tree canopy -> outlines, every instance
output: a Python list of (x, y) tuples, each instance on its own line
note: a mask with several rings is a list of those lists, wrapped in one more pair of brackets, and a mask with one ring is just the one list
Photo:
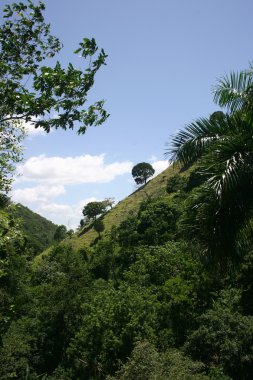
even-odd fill
[(53, 238), (55, 242), (59, 242), (65, 238), (66, 238), (67, 230), (66, 226), (62, 225), (59, 225), (56, 229), (55, 233), (54, 234)]
[(97, 201), (93, 201), (95, 202), (89, 202), (83, 209), (83, 215), (90, 220), (90, 219), (94, 219), (94, 221), (97, 217), (99, 215), (105, 212), (106, 208), (106, 204), (102, 201), (103, 202)]
[(191, 215), (199, 223), (199, 227), (204, 233), (205, 239), (208, 243), (208, 250), (214, 254), (236, 256), (237, 246), (237, 239), (240, 233), (240, 239), (246, 241), (245, 228), (249, 227), (252, 207), (253, 173), (252, 169), (253, 155), (253, 146), (252, 131), (253, 125), (252, 70), (237, 74), (233, 73), (229, 76), (226, 76), (219, 81), (214, 93), (214, 99), (219, 105), (227, 108), (227, 114), (220, 111), (214, 113), (208, 118), (201, 118), (188, 125), (175, 136), (172, 140), (170, 152), (172, 161), (180, 163), (184, 167), (195, 164), (204, 184), (198, 190), (193, 201), (193, 208), (196, 212)]
[(134, 179), (137, 184), (141, 184), (145, 183), (146, 184), (148, 178), (150, 178), (155, 172), (155, 171), (151, 164), (144, 162), (143, 162), (136, 165), (132, 168), (132, 175)]
[(42, 63), (46, 60), (54, 58), (63, 46), (58, 39), (50, 34), (50, 25), (45, 23), (43, 13), (45, 6), (42, 2), (35, 6), (31, 0), (27, 0), (26, 4), (22, 2), (6, 5), (4, 9), (4, 17), (5, 21), (0, 28), (0, 74), (1, 78), (0, 93), (0, 124), (7, 121), (20, 120), (33, 123), (35, 127), (43, 127), (48, 133), (51, 128), (74, 128), (74, 123), (80, 123), (78, 133), (84, 133), (87, 126), (102, 124), (108, 116), (103, 107), (104, 101), (99, 101), (85, 109), (83, 107), (87, 100), (87, 96), (94, 83), (95, 76), (100, 67), (104, 65), (107, 56), (102, 48), (99, 53), (95, 40), (84, 38), (75, 52), (88, 61), (85, 70), (75, 69), (71, 63), (64, 69), (59, 61), (47, 66)]

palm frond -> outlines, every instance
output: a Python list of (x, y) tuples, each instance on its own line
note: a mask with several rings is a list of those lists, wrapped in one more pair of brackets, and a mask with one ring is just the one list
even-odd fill
[[(224, 196), (236, 189), (240, 183), (242, 172), (242, 168), (244, 160), (242, 154), (237, 153), (230, 157), (222, 163), (224, 168), (220, 173), (212, 176), (208, 179), (207, 183), (215, 192), (217, 198), (219, 199), (224, 198)], [(216, 165), (217, 168), (217, 162)]]
[(228, 121), (226, 115), (221, 118), (211, 119), (201, 118), (190, 124), (186, 126), (184, 130), (179, 131), (172, 139), (171, 143), (166, 145), (169, 145), (170, 147), (166, 153), (166, 156), (170, 156), (170, 158), (173, 162), (178, 161), (183, 165), (189, 165), (193, 163), (203, 155), (216, 140), (221, 138), (227, 132), (228, 128)]
[(223, 138), (216, 141), (213, 145), (211, 150), (201, 159), (201, 169), (205, 176), (209, 178), (207, 184), (215, 191), (217, 199), (221, 200), (222, 197), (227, 197), (229, 193), (236, 194), (237, 189), (243, 184), (246, 178), (251, 181), (251, 174), (253, 174), (253, 168), (252, 164), (253, 160), (253, 141), (252, 137), (253, 129), (253, 124), (251, 119), (244, 120), (239, 117), (239, 115), (235, 115), (229, 118), (228, 129), (227, 134), (224, 134)]
[(250, 72), (243, 72), (235, 73), (233, 72), (229, 75), (227, 75), (220, 79), (214, 89), (214, 102), (220, 106), (226, 106), (228, 110), (232, 113), (241, 109), (251, 103), (252, 107), (252, 88), (253, 84), (252, 75)]

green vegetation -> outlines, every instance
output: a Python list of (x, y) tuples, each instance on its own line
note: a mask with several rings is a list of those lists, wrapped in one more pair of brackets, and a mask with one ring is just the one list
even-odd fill
[(20, 227), (23, 233), (25, 239), (26, 249), (30, 251), (31, 256), (35, 255), (40, 253), (53, 243), (54, 237), (57, 230), (57, 226), (50, 221), (36, 213), (35, 213), (28, 208), (18, 203), (14, 209), (15, 210), (11, 210), (11, 215), (16, 219), (20, 219)]
[(95, 202), (90, 202), (84, 207), (83, 212), (84, 217), (89, 221), (92, 220), (96, 220), (97, 216), (103, 214), (106, 210), (106, 205), (104, 202), (94, 201)]
[[(222, 106), (227, 106), (228, 113), (217, 112), (206, 119), (200, 119), (186, 127), (173, 139), (171, 152), (175, 164), (146, 184), (148, 175), (141, 177), (145, 185), (108, 211), (114, 201), (109, 198), (101, 202), (92, 202), (84, 207), (84, 215), (89, 221), (74, 234), (63, 226), (55, 226), (19, 204), (15, 209), (5, 194), (10, 185), (8, 174), (19, 157), (19, 138), (13, 137), (9, 146), (3, 146), (3, 169), (0, 178), (0, 379), (33, 380), (167, 380), (251, 380), (253, 376), (253, 300), (252, 173), (252, 71), (222, 79), (215, 92), (215, 100)], [(7, 32), (6, 47), (1, 54), (15, 54), (9, 69), (11, 75), (16, 75), (19, 95), (24, 91), (18, 79), (32, 72), (42, 86), (55, 85), (38, 78), (37, 65), (49, 47), (58, 50), (58, 40), (50, 37), (47, 48), (39, 43), (39, 33), (31, 30), (31, 22), (25, 16), (26, 7), (22, 2), (6, 8), (7, 19), (12, 18), (14, 11), (20, 13), (17, 30), (24, 31), (37, 43), (41, 50), (27, 44), (21, 56), (18, 48), (11, 53), (9, 47), (12, 25), (7, 23), (1, 30)], [(34, 12), (33, 16), (47, 39), (49, 31), (42, 21), (43, 4), (35, 8), (29, 0), (28, 5)], [(85, 56), (95, 50), (93, 41), (86, 40), (80, 51)], [(31, 262), (31, 251), (36, 254), (54, 240), (52, 247)], [(13, 115), (23, 105), (13, 99)], [(31, 56), (26, 73), (23, 59), (27, 57), (29, 51)], [(27, 116), (32, 117), (35, 95), (30, 95), (31, 112)], [(56, 124), (49, 121), (43, 127), (47, 129)], [(0, 133), (6, 128), (6, 121), (2, 120)], [(49, 98), (55, 108), (51, 91), (49, 87)], [(69, 88), (68, 97), (76, 99)], [(43, 101), (38, 93), (38, 105)], [(63, 82), (63, 92), (68, 91)], [(8, 70), (4, 63), (2, 70)]]
[(100, 238), (101, 236), (102, 231), (103, 233), (105, 226), (104, 228), (104, 224), (102, 220), (100, 219), (96, 220), (95, 220), (93, 224), (93, 226), (95, 230), (99, 235)]
[[(193, 183), (191, 175), (183, 177), (182, 186), (174, 192), (166, 193), (168, 179), (175, 176), (174, 168), (170, 168), (147, 184), (149, 197), (145, 196), (142, 189), (122, 202), (131, 202), (136, 195), (143, 197), (136, 214), (129, 213), (127, 218), (98, 239), (95, 234), (92, 246), (83, 246), (79, 249), (70, 247), (72, 239), (54, 247), (36, 266), (30, 267), (28, 272), (20, 272), (21, 266), (13, 272), (20, 283), (13, 296), (12, 303), (15, 307), (15, 313), (2, 334), (2, 347), (0, 351), (0, 378), (25, 378), (28, 370), (30, 380), (42, 375), (47, 379), (151, 379), (182, 379), (250, 380), (252, 376), (253, 317), (251, 304), (253, 255), (246, 247), (244, 255), (236, 266), (224, 267), (219, 259), (211, 266), (200, 234), (191, 238), (190, 231), (183, 230), (190, 201), (199, 187), (189, 189), (188, 182)], [(102, 217), (104, 223), (109, 215), (115, 213), (119, 204)], [(86, 232), (79, 239), (85, 238)], [(163, 193), (160, 187), (163, 182)], [(103, 221), (99, 217), (96, 222)]]
[(59, 242), (63, 240), (63, 239), (67, 237), (67, 228), (63, 225), (61, 225), (57, 227), (54, 234), (53, 239), (55, 242)]
[[(170, 167), (147, 183), (145, 187), (141, 187), (129, 196), (121, 201), (108, 212), (101, 216), (105, 226), (105, 235), (110, 236), (112, 228), (116, 227), (130, 216), (135, 217), (138, 213), (138, 211), (142, 202), (148, 199), (155, 199), (159, 197), (167, 197), (166, 188), (167, 180), (177, 172), (176, 168)], [(88, 247), (92, 245), (97, 236), (92, 224), (86, 225), (84, 222), (77, 235), (73, 237), (69, 243), (75, 249), (81, 249), (83, 246)]]
[(143, 182), (146, 186), (147, 180), (147, 179), (154, 175), (155, 171), (151, 164), (143, 162), (134, 166), (132, 170), (132, 175), (134, 179), (137, 184), (143, 184)]
[[(95, 76), (101, 66), (105, 64), (106, 55), (103, 49), (97, 54), (98, 48), (94, 39), (83, 39), (75, 53), (88, 60), (87, 67), (83, 72), (76, 69), (69, 63), (67, 69), (63, 68), (59, 61), (53, 66), (42, 65), (44, 61), (55, 56), (61, 50), (62, 45), (58, 39), (50, 34), (50, 26), (44, 22), (43, 12), (45, 8), (44, 4), (34, 5), (31, 0), (27, 0), (25, 4), (21, 2), (5, 6), (4, 11), (5, 22), (0, 26), (0, 42), (1, 46), (0, 55), (1, 64), (0, 69), (1, 80), (0, 95), (0, 119), (1, 127), (7, 125), (15, 120), (31, 121), (36, 127), (43, 127), (48, 133), (52, 127), (73, 128), (75, 122), (79, 121), (81, 125), (77, 133), (85, 133), (87, 126), (102, 124), (108, 116), (103, 107), (103, 101), (99, 101), (89, 106), (87, 110), (83, 109), (89, 91), (93, 86)], [(29, 86), (26, 85), (29, 80)]]
[[(45, 24), (43, 13), (45, 7), (42, 2), (35, 6), (31, 0), (25, 2), (19, 2), (6, 5), (3, 11), (3, 22), (0, 28), (0, 75), (1, 79), (0, 92), (0, 347), (4, 350), (4, 333), (13, 329), (14, 333), (12, 343), (13, 347), (26, 355), (30, 352), (29, 345), (26, 340), (30, 334), (21, 342), (16, 338), (15, 334), (26, 330), (22, 329), (15, 332), (14, 324), (24, 313), (28, 298), (27, 285), (31, 277), (30, 266), (31, 251), (36, 254), (50, 243), (52, 226), (44, 230), (45, 223), (40, 218), (31, 216), (35, 224), (31, 227), (31, 223), (26, 218), (28, 212), (24, 207), (20, 213), (24, 215), (23, 228), (22, 220), (17, 217), (22, 206), (16, 208), (10, 204), (6, 195), (10, 191), (12, 180), (12, 174), (16, 163), (21, 160), (22, 147), (21, 143), (24, 136), (23, 122), (28, 122), (49, 132), (51, 128), (74, 128), (75, 122), (79, 122), (78, 133), (84, 134), (88, 126), (96, 126), (102, 124), (108, 116), (103, 107), (104, 101), (96, 102), (83, 110), (89, 90), (93, 87), (95, 76), (101, 66), (105, 64), (106, 55), (102, 48), (99, 53), (94, 39), (83, 39), (75, 53), (80, 54), (87, 62), (83, 72), (75, 69), (70, 62), (66, 70), (58, 62), (54, 65), (45, 66), (43, 63), (57, 54), (61, 48), (61, 44), (59, 40), (50, 34), (50, 25)], [(29, 378), (29, 366), (24, 358), (15, 363), (16, 358), (12, 356), (12, 346), (9, 345), (6, 352), (1, 360), (1, 378)], [(37, 230), (44, 225), (40, 232)]]

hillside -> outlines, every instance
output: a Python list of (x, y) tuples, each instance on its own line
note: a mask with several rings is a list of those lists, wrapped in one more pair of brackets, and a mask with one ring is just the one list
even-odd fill
[[(117, 227), (130, 216), (136, 216), (139, 210), (141, 203), (149, 198), (150, 199), (154, 199), (165, 196), (167, 197), (166, 188), (168, 179), (178, 173), (178, 168), (175, 166), (171, 166), (152, 179), (144, 186), (139, 187), (138, 189), (118, 203), (118, 204), (102, 216), (105, 228), (103, 235), (105, 238), (110, 232), (113, 226)], [(94, 229), (92, 225), (86, 226), (75, 234), (69, 239), (65, 239), (61, 244), (67, 245), (76, 250), (93, 245), (98, 237), (98, 233)], [(42, 256), (47, 255), (50, 251), (50, 247), (36, 257), (34, 264), (37, 265), (40, 263)], [(183, 175), (187, 175), (188, 171), (181, 174)]]
[[(104, 235), (106, 236), (110, 232), (112, 227), (114, 226), (118, 227), (122, 221), (126, 220), (130, 216), (136, 216), (139, 210), (140, 204), (144, 201), (148, 199), (154, 199), (166, 195), (166, 186), (168, 179), (176, 174), (179, 170), (174, 166), (170, 166), (165, 170), (147, 183), (146, 185), (141, 187), (127, 197), (121, 201), (113, 208), (106, 213), (102, 218), (105, 226)], [(72, 247), (76, 249), (80, 248), (84, 246), (90, 246), (98, 236), (98, 233), (92, 228), (85, 227), (72, 237), (69, 241)]]
[(54, 223), (50, 221), (26, 207), (21, 204), (17, 204), (14, 212), (14, 216), (21, 219), (21, 227), (26, 237), (27, 241), (27, 247), (33, 255), (37, 255), (44, 250), (52, 243), (54, 234), (57, 227)]
[(15, 379), (25, 378), (28, 367), (31, 374), (28, 379), (34, 380), (42, 376), (49, 380), (73, 380), (90, 379), (99, 380), (172, 379), (185, 380), (251, 380), (253, 371), (252, 359), (253, 355), (252, 277), (253, 257), (251, 250), (252, 238), (249, 234), (250, 250), (245, 246), (243, 259), (234, 266), (209, 254), (206, 249), (210, 231), (206, 227), (206, 215), (212, 215), (213, 209), (209, 209), (208, 198), (197, 207), (192, 207), (201, 190), (206, 189), (201, 185), (197, 170), (183, 172), (179, 176), (177, 167), (169, 168), (127, 197), (103, 216), (105, 229), (100, 238), (91, 225), (85, 227), (72, 237), (50, 247), (32, 261), (19, 254), (11, 256), (12, 262), (5, 278), (11, 283), (17, 283), (14, 296), (10, 291), (4, 296), (8, 299), (5, 314), (15, 305), (18, 317), (13, 319), (11, 324), (5, 328), (0, 349), (0, 378), (12, 379), (13, 365), (17, 375)]

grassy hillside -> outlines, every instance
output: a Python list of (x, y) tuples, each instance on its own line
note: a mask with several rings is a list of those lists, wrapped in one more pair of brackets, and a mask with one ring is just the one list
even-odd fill
[(31, 251), (31, 253), (36, 255), (44, 250), (52, 243), (54, 234), (57, 227), (55, 224), (38, 214), (32, 211), (26, 207), (21, 204), (17, 204), (15, 209), (14, 216), (21, 219), (21, 226), (24, 233), (27, 239), (27, 243), (28, 247)]
[[(141, 187), (124, 199), (117, 204), (113, 209), (109, 211), (103, 216), (103, 220), (105, 227), (104, 235), (108, 234), (113, 226), (118, 226), (119, 224), (130, 216), (137, 215), (139, 208), (140, 204), (148, 198), (157, 198), (161, 196), (166, 195), (166, 187), (168, 179), (169, 178), (177, 173), (179, 169), (171, 166), (158, 175), (153, 179), (149, 181), (146, 185)], [(74, 236), (71, 240), (71, 245), (77, 249), (82, 247), (91, 245), (98, 236), (98, 233), (92, 228), (86, 228), (81, 231)]]
[[(131, 194), (103, 216), (105, 227), (101, 240), (90, 225), (85, 227), (74, 236), (50, 247), (31, 262), (17, 253), (10, 268), (8, 282), (18, 279), (15, 299), (8, 294), (9, 303), (5, 313), (9, 313), (9, 306), (17, 305), (17, 316), (3, 335), (3, 345), (0, 349), (0, 378), (11, 378), (13, 363), (17, 363), (16, 380), (25, 378), (28, 366), (33, 380), (43, 376), (49, 380), (69, 379), (119, 380), (128, 379), (151, 379), (206, 380), (251, 380), (253, 371), (252, 359), (253, 355), (252, 274), (253, 263), (252, 236), (249, 231), (249, 248), (243, 250), (245, 258), (236, 261), (236, 265), (224, 264), (224, 260), (213, 256), (207, 251), (209, 235), (205, 222), (209, 199), (200, 205), (205, 207), (200, 210), (191, 206), (204, 186), (199, 186), (198, 171), (194, 171), (188, 179), (187, 172), (177, 175), (176, 168), (170, 167), (143, 187)], [(110, 233), (111, 226), (117, 227)], [(86, 246), (92, 248), (77, 250)], [(27, 265), (31, 272), (24, 270)]]
[[(120, 202), (102, 217), (104, 223), (105, 229), (102, 235), (105, 236), (109, 234), (113, 226), (119, 226), (122, 221), (126, 220), (129, 216), (133, 216), (137, 215), (141, 203), (148, 198), (154, 199), (163, 196), (167, 196), (166, 188), (168, 179), (178, 173), (178, 168), (175, 166), (170, 166), (165, 170), (147, 183), (146, 185), (141, 187)], [(61, 244), (68, 245), (77, 250), (83, 247), (90, 247), (98, 237), (98, 234), (92, 226), (86, 226), (81, 230), (72, 236), (71, 239), (65, 239)], [(34, 263), (35, 266), (41, 262), (42, 257), (50, 252), (50, 247), (41, 254), (36, 257)], [(187, 171), (181, 174), (183, 175), (187, 175)]]

